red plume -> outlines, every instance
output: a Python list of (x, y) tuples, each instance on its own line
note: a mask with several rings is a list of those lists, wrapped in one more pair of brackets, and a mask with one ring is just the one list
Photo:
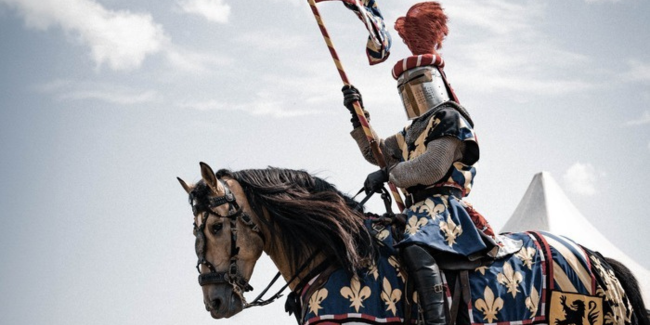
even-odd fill
[(414, 55), (436, 53), (436, 50), (442, 48), (442, 41), (448, 33), (447, 21), (447, 17), (439, 3), (431, 1), (419, 3), (412, 6), (407, 13), (405, 17), (398, 18), (395, 23), (395, 29)]

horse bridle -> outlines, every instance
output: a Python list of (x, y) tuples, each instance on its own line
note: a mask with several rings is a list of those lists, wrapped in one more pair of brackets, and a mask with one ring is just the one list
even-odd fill
[[(206, 198), (208, 203), (205, 206), (198, 203), (194, 194), (190, 194), (189, 200), (193, 210), (194, 215), (197, 216), (202, 212), (200, 225), (194, 224), (194, 230), (196, 238), (195, 249), (198, 259), (196, 267), (199, 273), (198, 281), (201, 286), (213, 284), (228, 284), (232, 286), (234, 292), (241, 298), (245, 305), (244, 293), (253, 290), (252, 286), (248, 282), (241, 273), (237, 264), (239, 251), (239, 247), (237, 247), (237, 219), (250, 228), (264, 240), (263, 236), (259, 228), (237, 203), (234, 195), (226, 183), (219, 178), (219, 181), (223, 187), (225, 192), (223, 196)], [(205, 236), (205, 229), (207, 220), (210, 215), (214, 215), (220, 218), (228, 218), (230, 222), (230, 235), (231, 239), (230, 256), (230, 263), (226, 272), (218, 272), (213, 264), (205, 258), (207, 242)], [(223, 216), (213, 211), (213, 209), (223, 205), (228, 203), (228, 215)], [(201, 274), (200, 265), (204, 265), (209, 269), (209, 273)]]
[[(282, 297), (282, 292), (297, 278), (299, 273), (303, 271), (316, 256), (319, 251), (314, 252), (297, 271), (295, 275), (275, 294), (266, 300), (261, 299), (279, 278), (281, 274), (279, 271), (266, 287), (251, 303), (247, 303), (243, 293), (254, 290), (241, 273), (237, 265), (239, 249), (237, 245), (237, 220), (239, 219), (254, 232), (258, 234), (264, 243), (265, 239), (259, 228), (250, 217), (238, 204), (235, 197), (226, 182), (218, 178), (218, 182), (224, 187), (224, 196), (205, 198), (208, 204), (198, 204), (194, 192), (190, 193), (189, 199), (193, 212), (196, 217), (201, 213), (201, 225), (193, 224), (196, 238), (195, 249), (198, 259), (196, 267), (199, 274), (198, 281), (201, 286), (212, 284), (229, 284), (242, 301), (244, 308), (267, 305)], [(213, 264), (205, 258), (207, 242), (205, 236), (205, 228), (209, 215), (214, 215), (219, 218), (228, 218), (230, 222), (231, 245), (230, 252), (230, 264), (226, 272), (218, 272)], [(213, 209), (228, 203), (228, 215), (223, 216), (213, 211)], [(200, 265), (204, 265), (209, 269), (209, 273), (201, 274)]]

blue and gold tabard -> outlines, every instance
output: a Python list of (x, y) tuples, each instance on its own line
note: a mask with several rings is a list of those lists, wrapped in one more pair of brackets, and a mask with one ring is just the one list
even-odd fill
[[(457, 138), (465, 144), (465, 150), (462, 159), (451, 166), (446, 176), (437, 183), (428, 187), (447, 187), (454, 188), (460, 191), (463, 197), (470, 193), (476, 172), (475, 164), (479, 158), (479, 149), (476, 136), (470, 123), (454, 107), (455, 103), (447, 102), (421, 116), (395, 136), (400, 149), (401, 161), (409, 161), (415, 159), (425, 152), (428, 143), (436, 139), (449, 136)], [(487, 248), (479, 234), (464, 206), (458, 199), (450, 195), (436, 194), (415, 203), (404, 211), (407, 216), (407, 223), (404, 238), (398, 245), (409, 243), (417, 243), (425, 245), (437, 250), (465, 256), (478, 252)], [(418, 189), (426, 189), (423, 185)]]

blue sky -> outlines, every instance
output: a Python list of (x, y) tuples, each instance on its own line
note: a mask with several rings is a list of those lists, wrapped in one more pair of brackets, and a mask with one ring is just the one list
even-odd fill
[[(204, 310), (196, 277), (190, 209), (175, 176), (191, 181), (199, 180), (199, 160), (218, 168), (244, 169), (271, 166), (305, 169), (328, 179), (345, 192), (356, 192), (373, 167), (364, 162), (349, 134), (349, 116), (341, 104), (341, 83), (305, 0), (236, 1), (232, 0), (0, 0), (0, 292), (0, 311), (6, 324), (206, 324), (214, 322)], [(442, 1), (450, 19), (450, 34), (443, 47), (449, 80), (476, 121), (482, 156), (474, 189), (469, 199), (499, 229), (507, 220), (536, 172), (548, 170), (583, 214), (614, 243), (649, 269), (650, 249), (644, 230), (650, 229), (647, 214), (650, 151), (650, 27), (647, 18), (650, 2), (642, 0), (453, 1)], [(387, 63), (368, 67), (364, 53), (366, 34), (360, 22), (337, 2), (318, 5), (351, 80), (360, 89), (377, 133), (388, 137), (407, 123), (390, 72), (393, 63), (409, 54), (394, 32), (394, 49)], [(271, 315), (280, 323), (291, 322), (279, 302), (220, 323), (247, 324)], [(416, 1), (383, 1), (379, 3), (389, 26)], [(275, 269), (264, 259), (254, 274), (253, 286), (260, 289)]]

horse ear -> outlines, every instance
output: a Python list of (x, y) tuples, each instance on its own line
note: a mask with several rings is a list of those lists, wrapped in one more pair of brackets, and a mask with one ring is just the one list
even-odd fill
[(186, 182), (179, 177), (177, 177), (177, 179), (183, 188), (187, 193), (187, 194), (191, 194), (190, 193), (192, 189)]
[(200, 162), (201, 172), (203, 180), (205, 181), (207, 185), (211, 187), (217, 194), (218, 192), (218, 184), (216, 176), (214, 172), (210, 166), (203, 162)]

